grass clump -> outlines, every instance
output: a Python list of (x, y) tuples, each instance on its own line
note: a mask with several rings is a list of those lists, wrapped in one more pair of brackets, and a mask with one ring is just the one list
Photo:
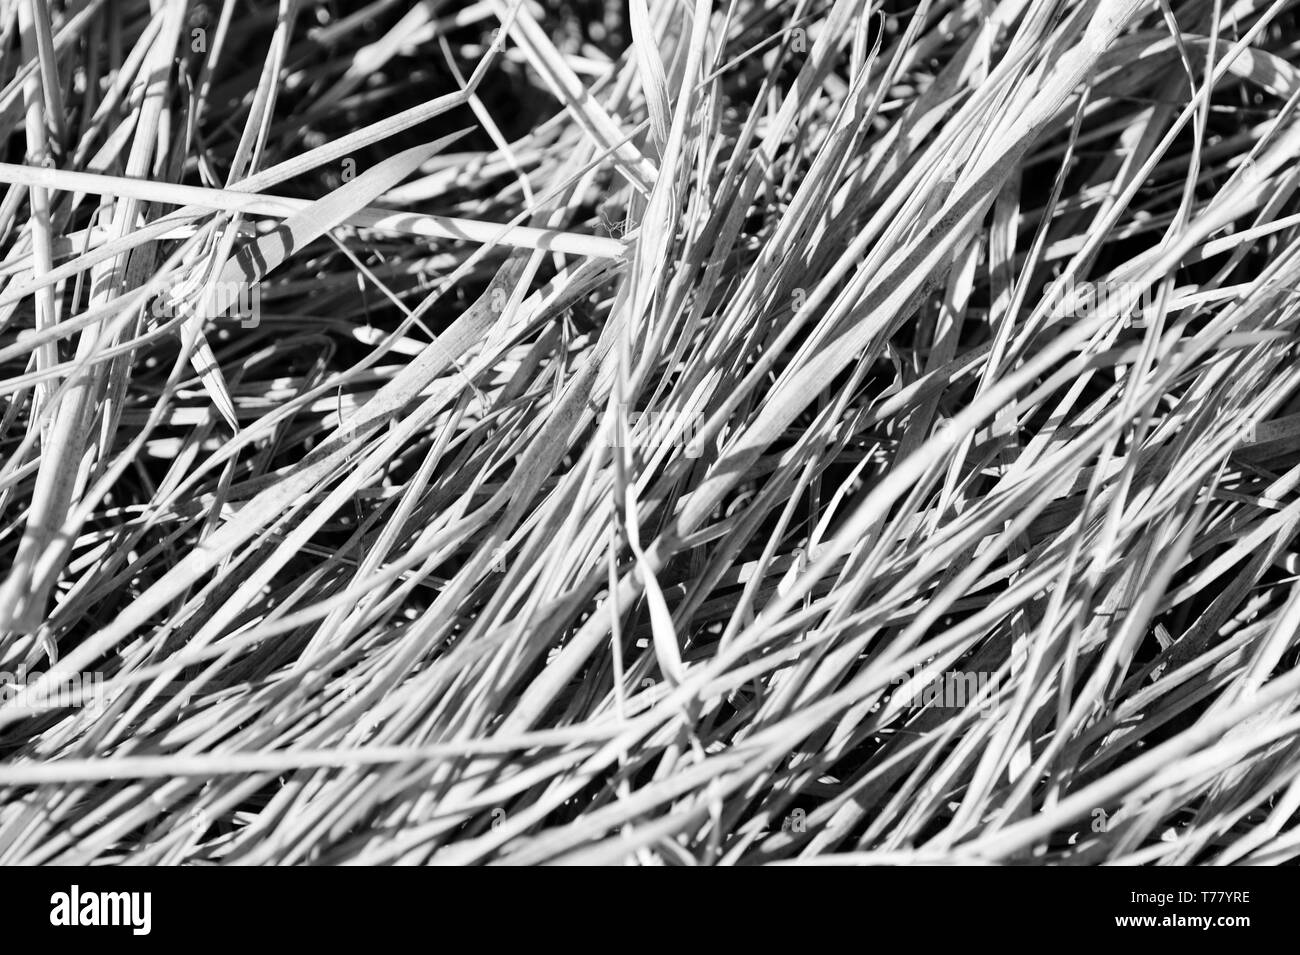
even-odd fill
[(1299, 854), (1300, 295), (1300, 3), (1138, 0), (600, 2), (496, 0), (456, 4), (23, 0), (1, 5), (0, 87), (8, 123), (0, 216), (0, 863), (792, 863), (1273, 864)]

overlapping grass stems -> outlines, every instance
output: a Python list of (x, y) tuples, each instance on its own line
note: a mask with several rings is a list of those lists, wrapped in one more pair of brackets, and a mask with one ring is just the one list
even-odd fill
[[(0, 261), (0, 672), (26, 675), (25, 693), (0, 700), (0, 863), (756, 863), (775, 862), (1279, 863), (1300, 854), (1300, 586), (1300, 372), (1295, 338), (1300, 307), (1300, 4), (1293, 0), (923, 0), (915, 6), (859, 0), (373, 3), (4, 0), (0, 5), (0, 107), (7, 128)], [(85, 706), (42, 706), (40, 692), (102, 674)], [(216, 313), (255, 287), (259, 313), (243, 321)], [(953, 702), (953, 677), (983, 694)]]

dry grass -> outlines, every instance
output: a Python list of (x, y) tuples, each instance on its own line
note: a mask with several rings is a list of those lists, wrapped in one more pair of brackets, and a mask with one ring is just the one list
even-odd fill
[[(851, 0), (549, 0), (354, 4), (3, 0), (0, 99), (9, 134), (0, 211), (0, 678), (0, 863), (1033, 863), (1274, 864), (1300, 855), (1300, 349), (1300, 1), (922, 0), (916, 7)], [(42, 699), (73, 678), (76, 698)]]

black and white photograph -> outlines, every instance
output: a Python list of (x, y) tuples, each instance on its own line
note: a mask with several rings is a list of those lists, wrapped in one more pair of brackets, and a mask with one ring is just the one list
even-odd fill
[[(1110, 873), (1084, 915), (1110, 938), (1193, 929), (1225, 945), (1285, 913), (1235, 872), (1288, 872), (1300, 859), (1300, 0), (0, 0), (0, 879), (41, 888), (16, 930), (103, 929), (79, 939), (163, 937), (168, 881), (293, 887), (286, 870), (411, 867), (802, 867), (827, 886), (873, 886), (883, 870), (988, 892), (977, 868), (1013, 871), (1036, 891)], [(211, 871), (238, 867), (283, 873), (257, 883)]]

